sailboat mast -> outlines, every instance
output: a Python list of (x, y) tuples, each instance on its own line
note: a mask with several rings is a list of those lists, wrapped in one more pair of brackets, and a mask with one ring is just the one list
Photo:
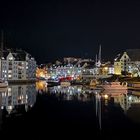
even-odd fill
[(101, 64), (101, 46), (100, 44), (99, 51), (99, 55), (98, 58), (99, 56), (98, 60)]

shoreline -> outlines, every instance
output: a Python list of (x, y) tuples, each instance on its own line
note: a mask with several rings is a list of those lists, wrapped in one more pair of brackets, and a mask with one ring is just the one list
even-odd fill
[(8, 80), (8, 82), (10, 85), (15, 84), (31, 84), (37, 82), (37, 80), (35, 79), (33, 80)]

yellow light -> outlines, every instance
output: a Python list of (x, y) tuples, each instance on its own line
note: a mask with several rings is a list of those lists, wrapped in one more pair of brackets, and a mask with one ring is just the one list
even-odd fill
[(104, 67), (105, 70), (108, 70), (108, 67)]
[(108, 95), (106, 93), (104, 96), (105, 99), (108, 99)]

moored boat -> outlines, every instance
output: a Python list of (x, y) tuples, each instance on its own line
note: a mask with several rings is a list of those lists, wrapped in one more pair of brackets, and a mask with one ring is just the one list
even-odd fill
[(46, 81), (48, 86), (55, 86), (59, 85), (60, 81), (57, 79), (47, 79)]
[(107, 90), (117, 90), (115, 91), (122, 90), (127, 90), (128, 89), (127, 84), (127, 82), (121, 82), (123, 83), (119, 82), (107, 82), (101, 86), (104, 88), (102, 89)]
[(72, 84), (68, 81), (64, 81), (60, 82), (60, 85), (64, 87), (67, 87), (71, 85)]

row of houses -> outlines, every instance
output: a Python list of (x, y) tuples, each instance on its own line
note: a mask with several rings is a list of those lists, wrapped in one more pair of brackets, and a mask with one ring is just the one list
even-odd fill
[(112, 60), (105, 62), (102, 61), (100, 56), (98, 59), (97, 57), (96, 61), (91, 59), (85, 59), (72, 57), (64, 58), (64, 60), (59, 61), (58, 59), (55, 63), (50, 63), (46, 66), (47, 65), (43, 65), (43, 69), (41, 66), (38, 70), (37, 73), (37, 77), (48, 78), (68, 77), (78, 78), (81, 77), (93, 77), (93, 75), (99, 76), (97, 75), (99, 75), (102, 77), (114, 74), (117, 75), (128, 75), (133, 77), (137, 77), (140, 76), (140, 49), (127, 49), (127, 50), (117, 55), (113, 61)]
[[(140, 76), (140, 49), (127, 49), (127, 50), (117, 55), (113, 61), (112, 60), (107, 62), (102, 62), (100, 59), (96, 61), (89, 59), (79, 59), (73, 58), (63, 59), (66, 61), (67, 59), (67, 64), (66, 62), (63, 66), (62, 63), (59, 63), (59, 65), (54, 65), (54, 68), (53, 66), (48, 70), (51, 70), (47, 72), (52, 73), (55, 75), (75, 75), (108, 75), (112, 74), (121, 75), (131, 75), (132, 77), (136, 77)], [(99, 63), (100, 61), (100, 65), (98, 65)], [(70, 64), (71, 61), (71, 66)]]

